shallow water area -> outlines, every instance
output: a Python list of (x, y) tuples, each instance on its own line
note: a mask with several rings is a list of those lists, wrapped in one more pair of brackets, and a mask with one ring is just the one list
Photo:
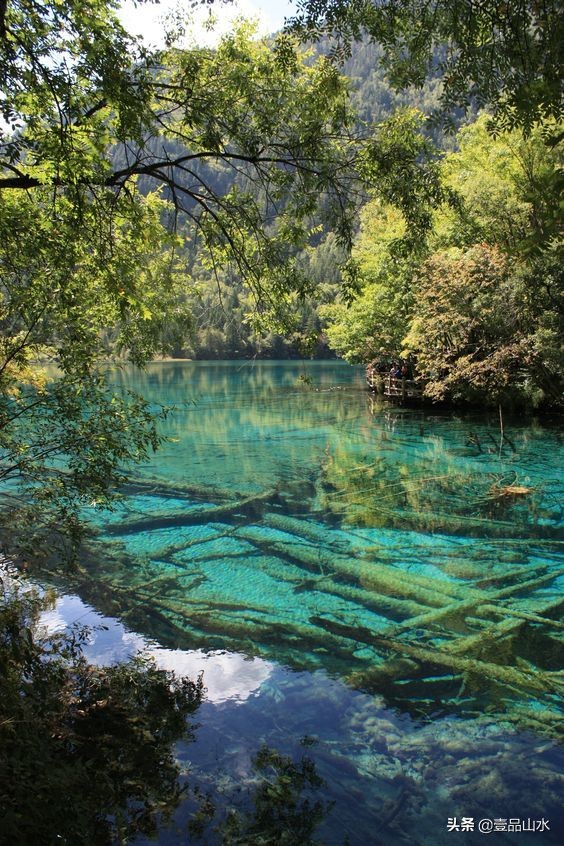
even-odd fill
[[(490, 819), (496, 843), (561, 843), (562, 751), (557, 742), (561, 726), (563, 608), (562, 436), (556, 425), (502, 420), (496, 415), (458, 415), (383, 405), (364, 389), (362, 369), (335, 362), (168, 362), (152, 364), (145, 373), (116, 372), (115, 381), (173, 409), (165, 426), (170, 439), (150, 465), (135, 469), (123, 503), (114, 512), (91, 511), (98, 534), (86, 559), (84, 579), (68, 585), (101, 612), (122, 621), (95, 635), (90, 650), (96, 660), (113, 660), (148, 641), (164, 665), (192, 675), (203, 669), (209, 697), (199, 711), (196, 741), (178, 749), (190, 790), (172, 825), (160, 831), (160, 844), (187, 843), (190, 814), (200, 807), (193, 786), (210, 795), (220, 822), (230, 806), (251, 814), (259, 778), (253, 760), (263, 743), (298, 761), (308, 757), (325, 783), (305, 794), (322, 802), (315, 836), (329, 846), (372, 844), (483, 842), (478, 822)], [(64, 620), (94, 613), (67, 596), (57, 610)], [(221, 842), (211, 822), (198, 842)]]

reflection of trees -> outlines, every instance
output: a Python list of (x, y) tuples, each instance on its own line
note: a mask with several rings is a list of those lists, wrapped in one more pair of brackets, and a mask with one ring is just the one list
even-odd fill
[[(174, 516), (174, 521), (184, 522), (184, 536), (148, 534), (155, 546), (152, 555), (134, 559), (109, 545), (76, 576), (78, 592), (108, 613), (121, 615), (136, 630), (174, 647), (228, 649), (283, 662), (300, 669), (324, 668), (346, 679), (356, 687), (384, 695), (388, 702), (417, 715), (443, 710), (463, 714), (487, 707), (537, 731), (538, 719), (528, 703), (532, 696), (543, 707), (543, 729), (551, 733), (556, 726), (552, 699), (563, 688), (554, 655), (561, 654), (559, 613), (563, 604), (553, 585), (560, 574), (555, 553), (559, 544), (548, 539), (506, 538), (471, 544), (462, 536), (454, 545), (440, 541), (426, 548), (426, 539), (397, 533), (396, 546), (385, 546), (395, 531), (382, 536), (383, 543), (368, 545), (362, 527), (348, 532), (349, 543), (340, 529), (334, 534), (326, 523), (278, 513), (283, 500), (276, 494), (256, 501), (248, 514), (237, 503), (230, 514), (224, 505)], [(118, 527), (118, 532), (136, 532), (136, 522)], [(210, 509), (216, 516), (221, 510), (221, 522), (208, 523)], [(145, 529), (152, 517), (141, 517)]]
[[(298, 762), (274, 749), (263, 746), (253, 758), (255, 777), (249, 791), (245, 804), (230, 808), (218, 828), (219, 835), (218, 842), (225, 846), (312, 846), (321, 842), (313, 838), (316, 829), (330, 808), (332, 804), (316, 798), (314, 793), (325, 785), (317, 773), (315, 765), (311, 759), (305, 756)], [(216, 815), (216, 809), (212, 799), (197, 792), (194, 797), (199, 806), (189, 825), (190, 833), (197, 837), (203, 834)]]
[[(516, 484), (518, 472), (510, 461), (505, 467), (498, 459), (513, 458), (516, 449), (512, 441), (497, 442), (488, 431), (480, 436), (452, 423), (454, 435), (450, 440), (429, 434), (429, 425), (424, 417), (403, 419), (401, 414), (378, 409), (378, 424), (365, 432), (365, 438), (371, 442), (364, 455), (345, 441), (335, 448), (322, 464), (319, 502), (328, 514), (339, 516), (348, 524), (376, 528), (389, 528), (479, 536), (512, 536), (528, 527), (533, 534), (545, 532), (538, 520), (542, 491)], [(487, 459), (492, 459), (487, 468), (475, 459)], [(460, 442), (456, 446), (456, 432)]]
[(256, 489), (257, 483), (270, 486), (280, 480), (315, 473), (328, 438), (337, 441), (340, 428), (347, 429), (358, 416), (357, 403), (351, 403), (347, 391), (333, 389), (338, 380), (354, 384), (357, 372), (343, 364), (310, 367), (311, 386), (299, 381), (300, 368), (274, 362), (240, 363), (197, 362), (154, 365), (131, 381), (127, 372), (123, 376), (128, 386), (158, 402), (174, 406), (163, 429), (164, 433), (175, 441), (174, 447), (164, 446), (157, 457), (159, 475), (180, 479), (188, 477), (195, 482), (204, 481), (225, 487), (231, 485), (240, 490)]
[[(500, 469), (522, 466), (549, 479), (552, 458), (543, 457), (541, 431), (505, 429), (512, 442), (490, 438), (487, 425), (396, 409), (380, 410), (372, 416), (359, 413), (358, 394), (296, 386), (297, 369), (269, 363), (237, 375), (238, 365), (195, 365), (202, 394), (196, 405), (183, 398), (174, 423), (179, 438), (157, 466), (128, 488), (134, 495), (120, 512), (103, 516), (103, 553), (83, 557), (84, 570), (75, 574), (73, 588), (110, 614), (123, 617), (129, 626), (173, 647), (235, 650), (304, 669), (323, 668), (363, 688), (383, 694), (402, 709), (433, 713), (438, 705), (458, 714), (490, 705), (525, 722), (534, 717), (519, 708), (532, 696), (551, 713), (553, 689), (560, 683), (547, 656), (556, 649), (559, 633), (553, 583), (558, 575), (555, 552), (562, 533), (552, 516), (538, 517), (547, 502), (545, 489), (528, 482), (524, 494), (509, 494), (511, 478), (500, 478)], [(179, 397), (178, 377), (192, 367), (182, 364), (174, 380), (155, 397), (167, 402)], [(520, 665), (530, 660), (532, 640), (540, 646), (531, 671)], [(177, 364), (154, 367), (166, 380)], [(325, 370), (310, 369), (314, 383)]]
[(38, 615), (49, 604), (34, 592), (21, 593), (14, 589), (4, 594), (0, 614), (0, 781), (2, 785), (2, 843), (28, 845), (60, 843), (75, 846), (99, 846), (127, 841), (136, 834), (155, 834), (159, 816), (168, 817), (181, 799), (178, 768), (173, 755), (173, 743), (187, 734), (187, 717), (196, 711), (202, 696), (202, 684), (176, 678), (173, 673), (160, 670), (150, 661), (138, 658), (117, 666), (99, 667), (88, 664), (81, 652), (87, 631), (41, 637), (37, 630)]
[[(372, 648), (385, 659), (349, 676), (354, 685), (386, 696), (387, 701), (415, 714), (462, 707), (478, 712), (484, 708), (507, 713), (510, 718), (537, 731), (540, 722), (527, 704), (527, 695), (534, 695), (545, 706), (542, 722), (548, 731), (556, 731), (557, 719), (552, 700), (562, 689), (555, 654), (562, 656), (557, 618), (563, 603), (553, 589), (545, 592), (559, 574), (554, 553), (562, 533), (555, 521), (538, 520), (545, 491), (516, 484), (517, 469), (494, 471), (495, 463), (483, 463), (489, 454), (505, 459), (516, 452), (514, 441), (502, 442), (458, 428), (461, 443), (424, 432), (428, 424), (393, 412), (379, 416), (370, 434), (374, 451), (362, 457), (344, 442), (323, 463), (319, 500), (327, 512), (358, 528), (395, 530), (364, 551), (365, 563), (358, 565), (358, 581), (368, 594), (388, 603), (387, 616), (402, 620), (374, 631), (351, 618), (320, 616), (315, 621), (334, 637), (344, 637)], [(431, 536), (441, 532), (457, 540), (448, 553), (440, 542), (434, 552), (422, 558), (404, 547), (396, 567), (385, 564), (385, 551), (398, 530)], [(542, 548), (536, 552), (538, 567), (527, 566), (534, 538), (538, 538)], [(413, 433), (419, 425), (420, 438)], [(470, 538), (480, 538), (479, 546)]]

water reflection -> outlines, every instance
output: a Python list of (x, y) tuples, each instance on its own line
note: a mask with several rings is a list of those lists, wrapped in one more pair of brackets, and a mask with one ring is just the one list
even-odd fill
[[(561, 727), (562, 621), (562, 442), (558, 430), (541, 424), (505, 421), (502, 440), (497, 417), (438, 414), (381, 406), (363, 391), (362, 372), (341, 364), (216, 363), (155, 364), (144, 374), (119, 373), (115, 379), (175, 409), (168, 422), (171, 441), (134, 480), (123, 506), (112, 514), (92, 513), (100, 534), (72, 587), (108, 615), (121, 617), (126, 626), (111, 647), (100, 633), (96, 647), (107, 659), (137, 645), (133, 630), (160, 644), (159, 658), (192, 675), (203, 666), (211, 693), (196, 746), (182, 751), (200, 785), (215, 796), (253, 783), (253, 756), (261, 742), (298, 760), (304, 738), (316, 740), (310, 753), (337, 806), (339, 823), (319, 823), (327, 844), (418, 843), (447, 843), (446, 817), (462, 816), (558, 816), (559, 767), (563, 763), (554, 741)], [(186, 805), (177, 825), (186, 826), (195, 807)], [(542, 831), (534, 842), (559, 842)], [(298, 380), (305, 370), (312, 384)], [(179, 841), (164, 833), (162, 843)]]
[[(321, 673), (297, 673), (235, 655), (212, 655), (155, 649), (157, 660), (174, 669), (204, 669), (204, 680), (211, 693), (198, 712), (199, 723), (194, 742), (180, 744), (177, 753), (182, 766), (186, 798), (171, 824), (158, 833), (159, 846), (189, 842), (220, 846), (237, 841), (229, 838), (226, 822), (234, 811), (247, 827), (255, 822), (255, 801), (262, 782), (256, 767), (256, 754), (266, 747), (294, 763), (293, 790), (301, 784), (295, 777), (304, 758), (311, 761), (321, 782), (304, 796), (324, 807), (311, 841), (331, 846), (391, 846), (448, 844), (447, 821), (453, 818), (491, 819), (548, 820), (549, 830), (535, 833), (535, 844), (559, 843), (564, 822), (561, 805), (563, 750), (556, 744), (484, 715), (466, 721), (449, 718), (417, 719), (388, 708), (383, 697), (360, 694)], [(146, 643), (115, 620), (101, 617), (75, 597), (62, 597), (49, 624), (81, 622), (97, 627), (87, 648), (87, 658), (108, 662), (125, 657)], [(213, 673), (227, 662), (231, 670), (228, 689), (214, 690)], [(522, 833), (498, 835), (499, 842), (520, 843)], [(465, 833), (465, 843), (482, 843), (480, 834)], [(270, 816), (270, 843), (274, 846), (275, 817)], [(289, 840), (293, 846), (305, 846), (311, 840)], [(276, 781), (271, 771), (266, 775), (271, 785)]]
[(153, 657), (160, 668), (174, 671), (180, 676), (195, 678), (203, 671), (205, 680), (207, 702), (217, 704), (226, 702), (240, 703), (249, 698), (272, 673), (273, 665), (258, 658), (250, 659), (242, 654), (223, 652), (186, 651), (178, 649), (167, 649), (126, 628), (115, 618), (105, 617), (86, 604), (78, 596), (62, 595), (57, 598), (52, 610), (42, 613), (41, 624), (50, 632), (64, 629), (78, 623), (92, 629), (84, 650), (85, 659), (101, 665), (109, 665), (123, 661), (141, 652)]
[[(174, 441), (160, 451), (151, 468), (155, 473), (168, 479), (246, 491), (306, 477), (316, 470), (329, 440), (333, 441), (357, 419), (361, 411), (350, 395), (351, 390), (356, 397), (362, 385), (362, 373), (356, 368), (341, 364), (309, 362), (305, 365), (271, 362), (197, 362), (153, 364), (144, 373), (118, 372), (114, 378), (126, 387), (132, 388), (155, 401), (174, 408), (165, 431)], [(310, 384), (304, 384), (299, 378), (305, 366)]]
[(336, 363), (301, 364), (266, 362), (251, 365), (200, 363), (155, 365), (143, 374), (118, 374), (123, 383), (175, 408), (169, 423), (174, 440), (133, 483), (123, 507), (112, 514), (92, 514), (100, 527), (99, 544), (85, 560), (85, 575), (78, 588), (99, 607), (169, 648), (235, 652), (304, 670), (322, 669), (363, 690), (384, 695), (388, 703), (414, 715), (444, 713), (464, 715), (490, 710), (533, 730), (557, 731), (557, 708), (562, 689), (562, 597), (561, 444), (556, 430), (507, 422), (501, 439), (498, 417), (437, 414), (380, 406), (364, 392), (360, 370)]

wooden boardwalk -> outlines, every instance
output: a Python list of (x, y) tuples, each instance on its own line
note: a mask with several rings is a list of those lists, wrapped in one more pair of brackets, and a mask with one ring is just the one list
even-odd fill
[(394, 377), (388, 374), (383, 374), (367, 369), (366, 374), (367, 385), (371, 389), (391, 400), (401, 403), (416, 402), (421, 401), (422, 395), (422, 387), (420, 382), (412, 379)]

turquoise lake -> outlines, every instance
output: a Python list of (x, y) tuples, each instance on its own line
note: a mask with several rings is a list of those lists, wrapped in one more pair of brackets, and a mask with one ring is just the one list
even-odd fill
[[(97, 534), (85, 563), (87, 577), (58, 603), (52, 619), (106, 624), (108, 630), (94, 632), (87, 653), (99, 661), (113, 661), (146, 645), (165, 666), (193, 676), (202, 670), (209, 695), (197, 714), (196, 740), (177, 749), (188, 791), (173, 823), (160, 831), (159, 844), (223, 842), (214, 828), (230, 808), (249, 812), (258, 779), (253, 759), (264, 744), (299, 762), (309, 758), (323, 783), (304, 791), (310, 814), (318, 801), (313, 841), (332, 846), (482, 843), (486, 832), (497, 843), (564, 843), (562, 720), (564, 608), (563, 435), (556, 423), (483, 414), (400, 408), (385, 404), (365, 390), (363, 369), (336, 362), (155, 362), (143, 372), (117, 370), (114, 381), (172, 409), (163, 429), (169, 439), (148, 465), (135, 468), (123, 502), (112, 512), (91, 511)], [(217, 813), (199, 839), (188, 832), (190, 816), (207, 793)]]

